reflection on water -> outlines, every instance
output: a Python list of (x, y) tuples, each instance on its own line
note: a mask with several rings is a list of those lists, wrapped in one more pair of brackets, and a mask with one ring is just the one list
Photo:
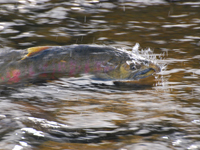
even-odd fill
[[(99, 150), (108, 149), (131, 150), (148, 149), (161, 150), (180, 150), (184, 149), (193, 150), (200, 149), (200, 142), (199, 129), (200, 123), (199, 114), (200, 110), (199, 103), (199, 77), (200, 73), (199, 66), (200, 25), (199, 12), (200, 1), (183, 2), (179, 1), (170, 3), (164, 0), (144, 1), (137, 0), (129, 1), (121, 1), (73, 0), (69, 1), (59, 0), (9, 0), (0, 2), (0, 47), (1, 53), (13, 50), (23, 50), (32, 46), (82, 44), (89, 44), (93, 43), (121, 47), (130, 50), (138, 42), (144, 48), (150, 47), (157, 54), (165, 54), (165, 59), (158, 61), (167, 64), (167, 68), (160, 73), (143, 81), (136, 86), (128, 83), (121, 83), (106, 81), (99, 81), (87, 76), (76, 78), (68, 78), (64, 77), (57, 80), (41, 84), (25, 85), (17, 85), (20, 87), (0, 87), (0, 149), (18, 150), (27, 149), (41, 149), (45, 150), (66, 149), (76, 150), (81, 149), (92, 149)], [(17, 59), (14, 54), (6, 59)]]

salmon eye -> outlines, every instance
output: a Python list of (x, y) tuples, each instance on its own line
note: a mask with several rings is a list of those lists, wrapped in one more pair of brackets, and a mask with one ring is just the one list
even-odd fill
[(130, 69), (132, 70), (136, 70), (136, 67), (134, 66)]
[(137, 69), (134, 64), (130, 64), (130, 70), (136, 70)]

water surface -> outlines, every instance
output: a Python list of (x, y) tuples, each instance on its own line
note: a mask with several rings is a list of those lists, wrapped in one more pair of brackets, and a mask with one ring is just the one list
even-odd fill
[(109, 81), (100, 81), (94, 80), (88, 75), (79, 78), (71, 77), (64, 77), (57, 80), (41, 84), (19, 85), (15, 87), (1, 87), (0, 93), (0, 149), (7, 150), (23, 150), (38, 149), (45, 150), (66, 149), (75, 150), (79, 149), (112, 150), (138, 150), (142, 149), (167, 150), (195, 150), (200, 149), (200, 117), (200, 94), (199, 81), (200, 71), (199, 67), (200, 49), (200, 1), (169, 2), (158, 0), (142, 2), (138, 0), (128, 1), (102, 1), (72, 0), (68, 1), (60, 0), (23, 0), (11, 0), (4, 2), (0, 2), (0, 49), (2, 53), (13, 50), (25, 50), (29, 47), (34, 46), (82, 44), (100, 44), (124, 48), (130, 51), (136, 43), (140, 43), (142, 49), (150, 48), (157, 54), (164, 54), (163, 59), (158, 62), (167, 64), (167, 69), (143, 82), (149, 82), (153, 86), (139, 88), (128, 85), (115, 85)]

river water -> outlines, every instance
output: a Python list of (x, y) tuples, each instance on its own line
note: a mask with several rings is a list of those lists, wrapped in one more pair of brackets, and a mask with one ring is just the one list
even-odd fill
[(9, 0), (0, 2), (0, 51), (5, 52), (13, 50), (25, 50), (29, 47), (36, 46), (82, 44), (95, 44), (115, 46), (131, 50), (135, 43), (139, 43), (142, 49), (151, 48), (157, 56), (162, 55), (162, 59), (158, 58), (158, 63), (164, 63), (167, 67), (162, 72), (141, 82), (151, 84), (151, 86), (134, 87), (133, 85), (115, 85), (110, 81), (99, 81), (91, 79), (89, 74), (78, 78), (72, 77), (63, 77), (57, 80), (41, 84), (31, 84), (26, 86), (10, 87), (3, 87), (0, 91), (0, 150), (7, 150), (92, 150), (195, 150), (200, 149), (200, 84), (199, 80), (200, 72), (199, 66), (200, 52), (200, 1), (176, 1), (170, 2), (159, 0), (147, 1), (133, 0), (93, 0), (89, 1), (85, 0)]

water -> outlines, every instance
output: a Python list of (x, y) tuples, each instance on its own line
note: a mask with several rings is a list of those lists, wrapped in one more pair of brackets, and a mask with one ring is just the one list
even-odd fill
[(109, 81), (100, 81), (91, 79), (88, 75), (78, 78), (70, 78), (64, 77), (57, 80), (41, 84), (19, 85), (19, 87), (1, 87), (0, 94), (0, 149), (5, 150), (48, 150), (65, 149), (76, 150), (81, 149), (94, 150), (141, 150), (145, 149), (164, 150), (195, 150), (200, 149), (200, 116), (200, 109), (199, 102), (200, 98), (199, 78), (200, 74), (199, 63), (200, 54), (199, 50), (200, 42), (200, 1), (167, 2), (162, 0), (146, 1), (135, 0), (131, 1), (100, 1), (72, 0), (68, 1), (60, 0), (18, 0), (0, 1), (0, 51), (5, 52), (13, 50), (24, 50), (29, 47), (34, 46), (81, 44), (99, 44), (120, 47), (131, 51), (136, 42), (144, 49), (152, 48), (159, 59), (159, 54), (166, 55), (158, 62), (167, 64), (167, 68), (160, 73), (143, 81), (147, 85), (138, 87), (127, 84), (114, 84)]

